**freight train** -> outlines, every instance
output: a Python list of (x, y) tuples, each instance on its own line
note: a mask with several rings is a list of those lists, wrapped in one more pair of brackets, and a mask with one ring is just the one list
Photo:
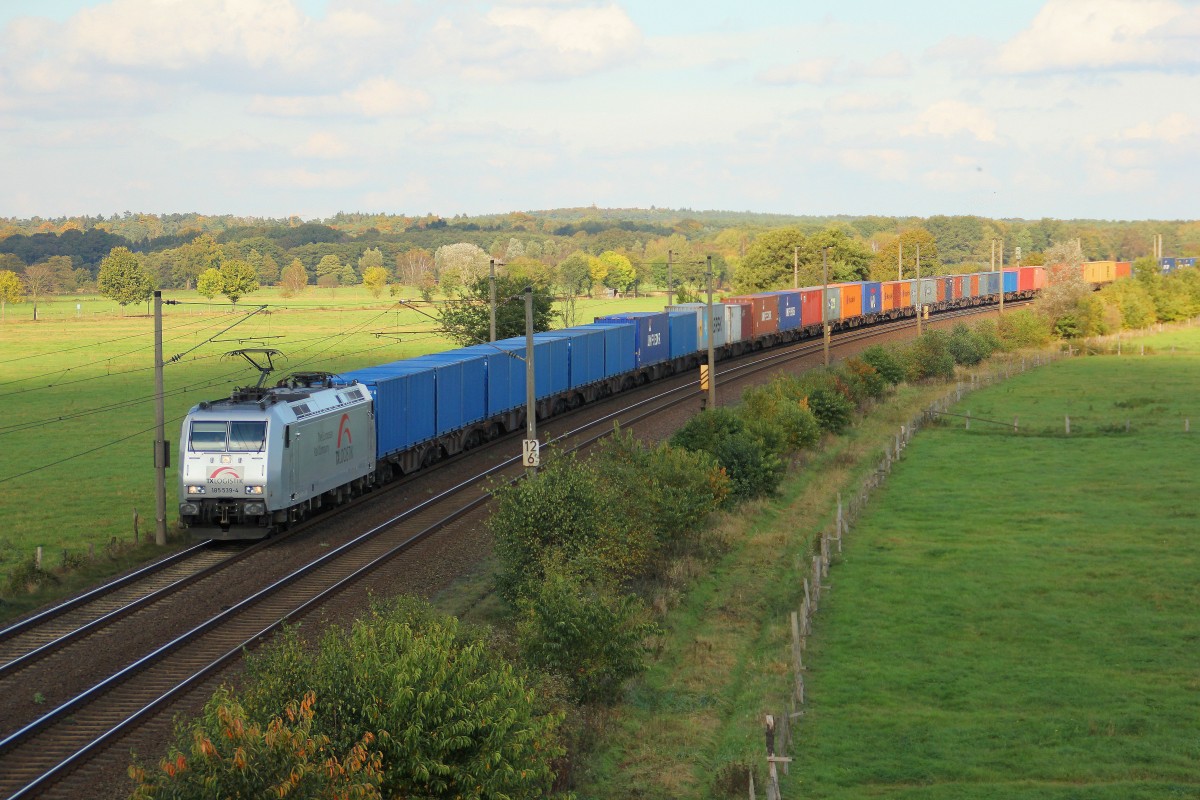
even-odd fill
[[(517, 337), (341, 373), (300, 373), (272, 387), (241, 388), (228, 398), (197, 404), (184, 419), (180, 441), (179, 510), (180, 522), (198, 536), (219, 539), (260, 539), (328, 506), (340, 504), (372, 487), (523, 428), (526, 408), (525, 337)], [(915, 316), (919, 305), (934, 313), (998, 302), (1002, 290), (1006, 300), (1031, 299), (1046, 283), (1046, 271), (1041, 267), (880, 282), (855, 282), (729, 297), (714, 305), (711, 326), (703, 303), (684, 303), (657, 311), (598, 317), (594, 323), (534, 335), (536, 414), (542, 419), (657, 379), (696, 368), (706, 357), (710, 336), (718, 359), (822, 335), (823, 320), (835, 331)], [(1095, 285), (1113, 280), (1117, 269), (1085, 269), (1085, 277)]]

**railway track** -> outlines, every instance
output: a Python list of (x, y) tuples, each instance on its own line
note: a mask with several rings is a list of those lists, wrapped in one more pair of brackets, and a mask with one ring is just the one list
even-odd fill
[[(240, 657), (245, 648), (252, 647), (289, 620), (297, 619), (368, 576), (371, 572), (458, 519), (478, 509), (490, 499), (489, 482), (505, 476), (514, 481), (520, 477), (519, 458), (514, 456), (375, 526), (134, 661), (96, 685), (0, 740), (0, 795), (13, 798), (55, 796), (55, 784), (139, 724), (173, 704)], [(627, 427), (684, 402), (696, 402), (698, 381), (687, 381), (592, 420), (553, 439), (567, 451), (587, 446), (609, 433), (614, 420)], [(778, 349), (758, 351), (718, 371), (719, 381), (739, 380), (821, 351), (821, 341), (808, 341)], [(846, 331), (836, 338), (837, 345), (868, 339), (914, 324), (910, 319)], [(937, 320), (978, 314), (979, 308), (939, 313)]]

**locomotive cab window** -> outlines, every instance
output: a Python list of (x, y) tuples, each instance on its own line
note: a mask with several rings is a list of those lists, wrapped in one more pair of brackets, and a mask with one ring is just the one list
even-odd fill
[(265, 447), (266, 422), (258, 421), (232, 421), (230, 425), (229, 450), (235, 452), (248, 452), (257, 451), (261, 452)]
[(194, 421), (191, 427), (189, 448), (193, 451), (202, 452), (222, 452), (226, 450), (227, 426), (226, 422)]

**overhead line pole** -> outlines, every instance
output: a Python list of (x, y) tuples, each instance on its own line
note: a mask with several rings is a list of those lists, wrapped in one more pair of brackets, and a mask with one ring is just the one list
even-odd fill
[(674, 303), (674, 296), (672, 288), (672, 272), (673, 250), (669, 249), (667, 256), (667, 277), (668, 303), (669, 305)]
[(793, 288), (799, 288), (798, 275), (798, 253), (799, 247), (794, 245), (793, 281)]
[(494, 342), (497, 340), (496, 324), (496, 291), (495, 268), (495, 259), (490, 259), (489, 284), (490, 324), (490, 337), (489, 341)]
[(823, 275), (822, 315), (823, 329), (823, 348), (824, 366), (828, 367), (830, 362), (830, 342), (831, 334), (827, 311), (830, 304), (828, 296), (828, 267), (827, 263), (828, 247), (822, 247)]
[[(533, 291), (531, 286), (525, 288), (526, 355), (525, 363), (526, 379), (527, 410), (526, 439), (532, 442), (537, 441), (536, 412), (535, 363), (533, 312)], [(537, 470), (536, 464), (527, 468), (530, 474), (535, 474)]]
[(165, 436), (165, 406), (164, 401), (162, 299), (161, 291), (154, 290), (154, 370), (155, 392), (155, 439), (154, 443), (155, 491), (156, 508), (155, 543), (160, 546), (165, 545), (167, 532), (166, 521), (166, 470), (169, 463), (169, 453)]
[(716, 409), (717, 404), (715, 360), (714, 337), (715, 330), (714, 323), (715, 322), (713, 304), (713, 285), (712, 256), (708, 255), (706, 261), (708, 330), (707, 343), (708, 391), (708, 408)]
[(920, 336), (922, 332), (922, 319), (924, 311), (923, 296), (923, 286), (921, 282), (920, 267), (920, 253), (919, 242), (916, 245), (916, 262), (917, 312), (917, 335)]
[(999, 241), (1000, 280), (999, 304), (998, 313), (1002, 316), (1004, 309), (1005, 289), (1004, 282), (1004, 241), (1001, 237)]

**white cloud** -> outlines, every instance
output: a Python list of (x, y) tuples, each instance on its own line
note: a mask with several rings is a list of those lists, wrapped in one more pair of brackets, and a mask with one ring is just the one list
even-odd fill
[(1153, 123), (1149, 122), (1143, 122), (1122, 132), (1121, 139), (1135, 141), (1140, 140), (1175, 144), (1200, 134), (1200, 125), (1190, 117), (1182, 113), (1174, 112)]
[(1049, 0), (1029, 26), (1001, 48), (995, 63), (1002, 72), (1014, 74), (1084, 70), (1200, 68), (1200, 9), (1169, 0)]
[(896, 111), (909, 106), (906, 98), (898, 94), (870, 92), (847, 92), (831, 98), (826, 102), (826, 108), (832, 111), (851, 113), (867, 113)]
[(297, 156), (314, 158), (331, 159), (343, 158), (350, 150), (340, 137), (328, 132), (318, 132), (312, 134), (307, 140), (292, 149), (292, 153)]
[(378, 118), (414, 115), (427, 110), (433, 103), (424, 91), (403, 86), (392, 79), (377, 77), (366, 80), (354, 87), (338, 94), (281, 96), (259, 95), (250, 100), (248, 109), (251, 113), (280, 117), (336, 117), (350, 115)]
[(429, 40), (429, 57), (461, 71), (465, 77), (478, 80), (505, 81), (521, 78), (559, 79), (587, 74), (624, 63), (638, 55), (642, 45), (642, 34), (623, 9), (614, 4), (603, 6), (561, 7), (550, 5), (525, 6), (506, 4), (494, 8), (481, 17), (465, 14), (457, 18), (443, 17), (434, 24)]
[(915, 123), (900, 129), (902, 134), (921, 137), (930, 136), (949, 138), (965, 133), (982, 142), (992, 142), (996, 140), (996, 124), (984, 109), (957, 101), (946, 100), (934, 104), (925, 109), (918, 117)]
[(296, 167), (258, 171), (255, 179), (265, 186), (284, 188), (309, 189), (337, 189), (358, 186), (367, 178), (363, 172), (339, 169), (319, 171)]
[(784, 65), (780, 65), (768, 68), (759, 73), (758, 80), (769, 85), (788, 85), (805, 84), (822, 85), (831, 82), (838, 64), (837, 59), (825, 58), (806, 59)]
[(843, 149), (838, 154), (838, 159), (841, 164), (852, 170), (888, 180), (903, 180), (908, 177), (911, 163), (911, 156), (902, 150), (890, 148), (867, 148), (865, 149)]

